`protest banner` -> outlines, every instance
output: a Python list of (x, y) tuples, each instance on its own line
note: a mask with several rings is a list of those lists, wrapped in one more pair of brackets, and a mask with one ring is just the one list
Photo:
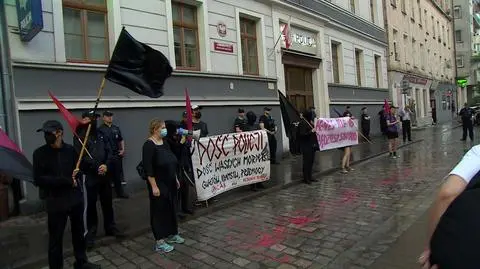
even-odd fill
[(341, 118), (321, 118), (317, 119), (315, 127), (318, 142), (320, 151), (349, 146), (358, 144), (358, 121), (350, 118), (351, 117), (343, 117)]
[(194, 140), (192, 144), (192, 161), (198, 201), (204, 201), (219, 194), (238, 187), (260, 182), (266, 181), (270, 179), (270, 158), (268, 140), (267, 135), (265, 131), (260, 130), (250, 132), (234, 133), (205, 137), (198, 140)]

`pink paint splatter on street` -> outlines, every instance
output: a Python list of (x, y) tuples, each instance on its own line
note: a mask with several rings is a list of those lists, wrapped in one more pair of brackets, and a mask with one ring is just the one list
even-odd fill
[(372, 200), (369, 205), (370, 208), (377, 208), (377, 203), (376, 205), (375, 201)]

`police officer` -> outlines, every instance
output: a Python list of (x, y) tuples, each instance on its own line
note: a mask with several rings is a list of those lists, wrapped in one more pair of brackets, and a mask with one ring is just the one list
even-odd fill
[[(68, 217), (70, 220), (71, 229), (75, 260), (74, 269), (93, 269), (100, 268), (100, 266), (89, 263), (87, 259), (83, 220), (84, 204), (82, 190), (82, 182), (77, 175), (79, 171), (75, 169), (78, 155), (73, 146), (65, 143), (63, 140), (63, 127), (60, 122), (53, 120), (45, 122), (41, 128), (36, 131), (44, 133), (45, 144), (34, 151), (33, 156), (33, 164), (35, 184), (43, 190), (44, 197), (48, 216), (48, 228), (49, 236), (48, 259), (50, 269), (59, 269), (63, 268), (63, 236)], [(82, 163), (81, 170), (86, 170), (89, 168)]]
[[(82, 114), (82, 121), (86, 124), (79, 126), (77, 132), (83, 142), (85, 135), (89, 123), (91, 123), (91, 131), (86, 146), (93, 158), (85, 156), (83, 160), (93, 169), (86, 173), (86, 185), (88, 205), (87, 208), (87, 236), (86, 238), (87, 248), (93, 248), (97, 231), (98, 220), (96, 203), (99, 196), (104, 220), (103, 223), (106, 236), (122, 237), (123, 236), (116, 227), (114, 220), (114, 214), (112, 200), (112, 191), (110, 179), (106, 176), (112, 161), (112, 152), (110, 148), (108, 140), (102, 132), (97, 127), (97, 118), (100, 116), (92, 111), (87, 111)], [(77, 151), (80, 152), (82, 145), (74, 138), (74, 145)]]
[(270, 114), (272, 109), (269, 107), (265, 107), (264, 110), (264, 115), (262, 115), (259, 119), (259, 125), (261, 129), (266, 131), (269, 143), (270, 151), (270, 160), (272, 164), (279, 164), (276, 160), (277, 145), (277, 141), (275, 135), (277, 131), (277, 127), (274, 120)]
[(234, 129), (233, 131), (237, 133), (245, 131), (247, 123), (247, 119), (245, 117), (245, 112), (243, 108), (239, 108), (238, 111), (238, 115), (235, 119), (234, 124)]
[(110, 111), (105, 111), (103, 114), (103, 124), (99, 128), (100, 132), (102, 132), (105, 136), (109, 142), (112, 153), (112, 160), (107, 175), (113, 183), (116, 191), (117, 197), (127, 199), (130, 197), (126, 194), (122, 185), (123, 181), (123, 158), (125, 151), (125, 143), (123, 138), (119, 127), (113, 124), (113, 113)]
[(474, 114), (474, 112), (472, 108), (468, 107), (468, 103), (465, 103), (463, 108), (460, 110), (459, 115), (461, 118), (462, 122), (463, 132), (462, 141), (466, 141), (467, 135), (467, 131), (468, 129), (469, 136), (472, 141), (473, 141), (474, 137), (473, 130), (473, 125), (472, 118)]

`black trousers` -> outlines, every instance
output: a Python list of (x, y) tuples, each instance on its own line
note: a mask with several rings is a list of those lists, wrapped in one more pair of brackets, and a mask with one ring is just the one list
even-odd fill
[[(182, 170), (181, 168), (179, 177), (180, 185), (180, 198), (181, 208), (183, 212), (191, 211), (193, 203), (191, 199), (190, 200), (191, 190), (192, 187), (184, 174), (183, 168)], [(189, 175), (192, 180), (194, 179), (193, 175)]]
[(471, 140), (473, 141), (474, 137), (473, 130), (473, 124), (471, 120), (466, 120), (468, 121), (463, 121), (462, 124), (463, 130), (463, 134), (462, 139), (465, 140), (466, 140), (467, 136), (467, 131), (468, 129), (468, 133)]
[[(154, 236), (155, 240), (159, 240), (168, 238), (170, 236), (178, 234), (178, 228), (176, 204), (176, 190), (172, 190), (172, 193), (167, 193), (161, 192), (160, 197), (154, 197), (150, 194), (150, 219), (152, 231)], [(150, 193), (151, 191), (150, 187), (149, 189)]]
[(10, 185), (12, 189), (13, 196), (14, 206), (12, 214), (14, 216), (16, 216), (20, 214), (20, 201), (23, 197), (22, 196), (21, 181), (15, 178), (13, 178), (12, 182)]
[(310, 145), (306, 146), (302, 146), (302, 150), (303, 174), (303, 179), (306, 183), (312, 181), (312, 173), (315, 156), (315, 149)]
[(81, 268), (81, 266), (87, 262), (86, 247), (84, 235), (83, 217), (84, 209), (83, 202), (66, 210), (58, 211), (49, 211), (48, 214), (49, 249), (48, 251), (49, 269), (62, 269), (64, 261), (63, 252), (63, 236), (67, 221), (67, 218), (70, 218), (73, 248), (74, 248), (74, 255), (76, 260), (75, 264), (75, 268)]
[(277, 143), (277, 141), (275, 135), (267, 134), (269, 144), (270, 156), (270, 161), (273, 163), (277, 162), (276, 161)]
[(98, 219), (96, 203), (99, 196), (102, 210), (104, 227), (106, 233), (110, 231), (115, 227), (113, 207), (112, 196), (112, 189), (108, 177), (98, 177), (94, 185), (87, 185), (87, 197), (88, 201), (87, 212), (87, 228), (88, 232), (89, 240), (93, 240), (95, 236), (97, 231)]
[(410, 142), (411, 140), (411, 121), (409, 120), (406, 120), (402, 121), (402, 123), (403, 139), (404, 143), (407, 139), (407, 137)]
[(370, 125), (365, 125), (367, 124), (363, 125), (363, 123), (361, 127), (362, 131), (362, 134), (368, 139), (370, 139), (369, 134), (370, 136)]
[(122, 185), (123, 173), (123, 158), (119, 156), (112, 161), (109, 167), (109, 169), (107, 175), (114, 184), (116, 194), (121, 196), (124, 192), (124, 190)]

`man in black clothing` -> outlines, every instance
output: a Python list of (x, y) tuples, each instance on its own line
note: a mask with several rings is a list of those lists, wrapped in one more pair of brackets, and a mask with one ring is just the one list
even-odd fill
[(119, 127), (113, 124), (113, 113), (109, 111), (105, 111), (103, 114), (103, 124), (99, 127), (99, 131), (103, 133), (107, 139), (107, 140), (112, 151), (112, 157), (110, 165), (108, 168), (108, 172), (107, 175), (114, 184), (115, 189), (117, 197), (127, 199), (130, 197), (126, 194), (122, 185), (123, 177), (123, 158), (125, 151), (125, 144)]
[(352, 113), (350, 111), (350, 106), (346, 106), (346, 108), (343, 114), (343, 117), (352, 117)]
[(462, 122), (463, 132), (462, 141), (466, 141), (467, 135), (467, 131), (468, 129), (469, 136), (472, 141), (473, 141), (474, 137), (473, 130), (473, 125), (472, 118), (474, 114), (474, 112), (472, 108), (468, 107), (468, 103), (465, 103), (463, 108), (460, 110), (459, 114), (461, 118)]
[(271, 112), (271, 108), (269, 107), (265, 107), (264, 110), (264, 115), (262, 115), (259, 119), (259, 125), (261, 129), (266, 131), (268, 139), (270, 152), (270, 160), (271, 164), (279, 164), (276, 160), (277, 145), (277, 141), (275, 135), (277, 131), (277, 127), (274, 120), (270, 114)]
[(368, 114), (367, 107), (363, 107), (362, 109), (361, 120), (361, 128), (362, 132), (366, 139), (370, 140), (369, 133), (370, 135), (370, 117)]
[[(57, 121), (51, 120), (44, 123), (42, 128), (38, 129), (37, 132), (43, 132), (46, 144), (36, 149), (33, 154), (33, 164), (35, 184), (43, 191), (48, 217), (49, 246), (48, 257), (50, 269), (59, 269), (63, 268), (63, 235), (68, 218), (70, 218), (71, 229), (75, 260), (74, 269), (92, 269), (101, 267), (90, 263), (87, 260), (83, 221), (84, 203), (82, 190), (83, 182), (77, 175), (79, 171), (75, 169), (78, 158), (78, 154), (72, 146), (63, 142), (63, 126)], [(81, 170), (86, 171), (90, 168), (82, 163)]]
[(208, 133), (208, 128), (206, 123), (200, 120), (202, 115), (201, 116), (200, 106), (196, 105), (193, 105), (192, 108), (192, 123), (193, 131), (200, 132), (199, 138), (200, 137), (204, 137), (208, 136), (209, 132)]
[[(97, 231), (98, 220), (96, 203), (99, 196), (104, 220), (103, 221), (106, 236), (115, 236), (119, 237), (123, 236), (118, 230), (114, 221), (114, 216), (112, 200), (112, 191), (110, 179), (107, 177), (108, 167), (110, 167), (112, 162), (112, 152), (108, 140), (102, 132), (97, 127), (97, 118), (100, 116), (92, 111), (87, 111), (82, 114), (82, 121), (86, 124), (79, 126), (77, 132), (83, 142), (85, 135), (89, 123), (91, 123), (91, 131), (86, 146), (92, 157), (86, 155), (83, 159), (89, 166), (95, 168), (86, 173), (86, 180), (87, 200), (88, 204), (87, 209), (87, 248), (93, 248)], [(83, 146), (74, 138), (74, 146), (79, 153)]]
[(316, 132), (314, 126), (314, 119), (311, 111), (306, 110), (302, 114), (302, 119), (299, 124), (298, 131), (299, 140), (301, 147), (302, 154), (303, 160), (303, 180), (305, 184), (310, 184), (319, 180), (312, 178), (312, 173), (315, 156), (315, 148), (317, 139), (315, 134)]
[(247, 119), (245, 117), (245, 112), (243, 108), (239, 108), (238, 111), (238, 115), (234, 122), (234, 129), (233, 131), (238, 133), (241, 132), (245, 131), (245, 127), (247, 123)]

